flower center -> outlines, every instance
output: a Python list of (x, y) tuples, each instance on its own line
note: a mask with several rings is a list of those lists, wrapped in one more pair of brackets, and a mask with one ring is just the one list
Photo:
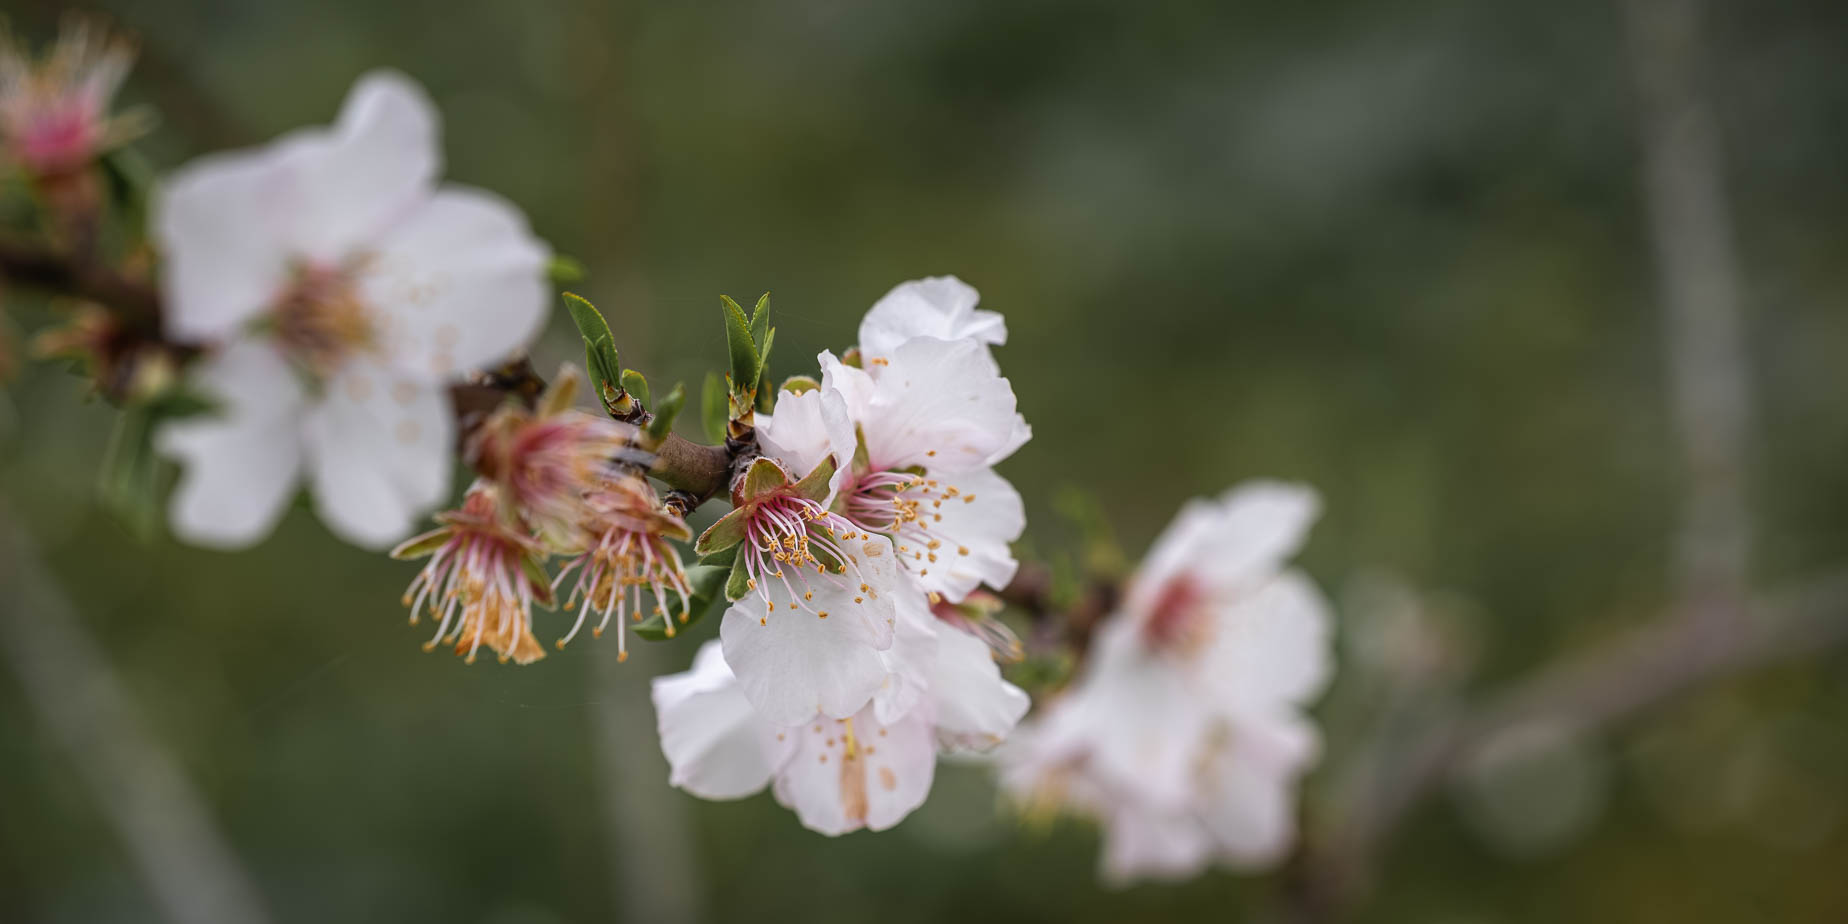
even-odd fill
[(1143, 626), (1144, 639), (1152, 650), (1186, 655), (1198, 652), (1210, 639), (1214, 628), (1207, 592), (1191, 577), (1181, 576), (1173, 579), (1163, 586)]
[[(880, 471), (863, 476), (855, 482), (847, 496), (845, 507), (847, 517), (864, 528), (891, 536), (900, 561), (924, 578), (942, 554), (970, 555), (969, 547), (942, 527), (943, 517), (941, 510), (946, 502), (972, 503), (976, 495), (925, 475), (896, 471)], [(941, 596), (932, 591), (931, 602), (938, 603)]]
[(780, 494), (758, 502), (746, 524), (746, 536), (739, 554), (744, 555), (749, 587), (764, 597), (769, 611), (774, 612), (775, 605), (766, 592), (773, 581), (786, 589), (791, 605), (825, 619), (830, 614), (813, 606), (817, 583), (837, 590), (858, 582), (859, 594), (853, 598), (855, 604), (877, 595), (877, 591), (861, 578), (856, 557), (848, 553), (846, 543), (871, 538), (858, 530), (852, 522), (811, 500), (791, 494)]
[(298, 270), (292, 283), (275, 302), (271, 315), (277, 339), (285, 352), (310, 372), (322, 378), (330, 377), (352, 353), (373, 344), (377, 333), (370, 311), (359, 297), (353, 274), (345, 270), (319, 266), (307, 266)]
[[(573, 569), (582, 566), (566, 604), (579, 606), (578, 616), (570, 631), (555, 644), (561, 649), (578, 634), (592, 609), (600, 611), (600, 621), (591, 633), (600, 638), (613, 616), (620, 623), (626, 613), (639, 622), (643, 617), (642, 592), (647, 591), (655, 602), (651, 613), (665, 616), (666, 635), (671, 638), (676, 633), (675, 617), (666, 615), (665, 606), (671, 594), (679, 597), (677, 619), (683, 623), (689, 620), (692, 592), (676, 550), (664, 537), (651, 532), (618, 524), (605, 531), (595, 546), (563, 567), (553, 585), (558, 586)], [(625, 633), (618, 631), (618, 660), (627, 660)]]

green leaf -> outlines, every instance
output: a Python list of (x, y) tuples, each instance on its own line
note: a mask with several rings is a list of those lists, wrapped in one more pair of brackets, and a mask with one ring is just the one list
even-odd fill
[(695, 544), (695, 552), (703, 556), (708, 556), (735, 547), (745, 539), (748, 512), (746, 508), (740, 507), (732, 510), (710, 526), (701, 534)]
[(562, 254), (554, 254), (547, 266), (547, 274), (555, 285), (567, 285), (581, 281), (587, 277), (587, 271), (581, 262), (570, 256)]
[(118, 417), (105, 452), (98, 483), (99, 501), (137, 540), (146, 541), (154, 537), (160, 519), (160, 507), (158, 501), (158, 460), (152, 448), (152, 437), (156, 415), (142, 407), (128, 407)]
[(770, 294), (766, 291), (755, 304), (750, 320), (750, 325), (753, 342), (759, 345), (760, 361), (767, 361), (768, 357), (769, 326), (769, 313), (768, 309)]
[(124, 146), (110, 151), (101, 158), (100, 164), (107, 182), (111, 200), (120, 212), (122, 227), (139, 229), (145, 226), (149, 197), (158, 182), (158, 175), (153, 165), (135, 149)]
[(631, 369), (625, 369), (621, 371), (620, 381), (621, 387), (625, 390), (644, 406), (651, 405), (651, 393), (645, 377), (638, 371)]
[(729, 412), (729, 397), (718, 373), (708, 372), (703, 386), (702, 397), (702, 423), (709, 442), (723, 443), (727, 436), (727, 427)]
[(756, 384), (761, 362), (759, 351), (751, 330), (751, 322), (747, 320), (740, 306), (728, 296), (721, 296), (725, 317), (731, 381), (734, 389), (740, 389)]
[(734, 561), (725, 586), (725, 598), (729, 601), (737, 601), (751, 592), (746, 556), (740, 554)]
[(619, 357), (607, 322), (596, 308), (587, 300), (573, 293), (565, 292), (564, 301), (585, 343), (587, 366), (595, 391), (607, 403), (610, 391), (621, 383), (621, 369)]
[(743, 498), (747, 501), (769, 492), (782, 488), (790, 484), (789, 475), (782, 467), (768, 457), (758, 456), (746, 471), (742, 488)]
[(656, 444), (665, 439), (671, 432), (675, 421), (685, 402), (685, 391), (683, 386), (677, 383), (674, 387), (653, 410), (653, 418), (647, 426), (647, 434), (651, 441)]

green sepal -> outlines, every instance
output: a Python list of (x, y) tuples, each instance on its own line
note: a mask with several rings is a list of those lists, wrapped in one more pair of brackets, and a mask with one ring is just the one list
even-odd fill
[(150, 192), (158, 185), (158, 172), (149, 160), (132, 147), (123, 146), (113, 149), (98, 159), (108, 187), (111, 201), (116, 204), (123, 228), (136, 229), (145, 228)]
[(671, 433), (675, 421), (685, 402), (685, 391), (683, 385), (677, 383), (670, 392), (663, 397), (659, 405), (654, 408), (653, 417), (646, 427), (646, 433), (651, 443), (657, 445)]
[(742, 498), (747, 502), (768, 492), (780, 489), (790, 484), (789, 475), (781, 466), (767, 457), (760, 456), (751, 463), (745, 474), (742, 487)]
[(858, 369), (863, 368), (863, 355), (859, 347), (855, 346), (848, 349), (841, 355), (840, 360), (842, 364), (849, 367)]
[(406, 540), (395, 547), (389, 552), (389, 556), (396, 560), (406, 560), (430, 556), (448, 542), (453, 534), (449, 528), (444, 527), (433, 530)]
[(532, 584), (534, 591), (534, 602), (548, 608), (555, 607), (555, 601), (551, 579), (540, 562), (531, 554), (521, 555), (520, 562), (523, 572)]
[(631, 369), (623, 369), (620, 378), (621, 387), (642, 404), (647, 407), (651, 402), (651, 392), (645, 377), (638, 371)]
[(564, 297), (565, 303), (585, 343), (587, 368), (595, 391), (607, 406), (621, 386), (621, 365), (611, 332), (605, 319), (589, 301), (573, 293), (565, 292)]
[(734, 602), (741, 599), (751, 592), (750, 581), (745, 555), (740, 554), (734, 560), (725, 587), (725, 599)]
[(578, 282), (587, 277), (587, 270), (581, 262), (570, 256), (562, 254), (554, 254), (547, 266), (547, 273), (553, 284), (562, 286)]
[(798, 496), (819, 503), (825, 499), (830, 489), (830, 481), (838, 468), (831, 454), (814, 467), (814, 469), (794, 485), (793, 490)]
[(796, 394), (801, 394), (819, 389), (822, 385), (819, 381), (812, 377), (804, 375), (796, 375), (785, 379), (781, 386), (781, 390)]
[(849, 470), (857, 475), (866, 473), (871, 469), (870, 458), (863, 429), (856, 423), (855, 428), (856, 443)]
[(748, 510), (742, 506), (730, 511), (706, 529), (695, 542), (694, 551), (702, 556), (709, 556), (736, 546), (744, 540), (748, 514)]
[(721, 443), (727, 438), (728, 408), (728, 395), (718, 372), (708, 372), (703, 385), (701, 416), (703, 428), (709, 441), (715, 443)]
[(121, 412), (111, 433), (100, 471), (97, 494), (101, 503), (137, 540), (146, 541), (155, 537), (160, 519), (160, 506), (158, 502), (158, 461), (152, 447), (152, 435), (159, 416), (146, 407), (129, 406)]

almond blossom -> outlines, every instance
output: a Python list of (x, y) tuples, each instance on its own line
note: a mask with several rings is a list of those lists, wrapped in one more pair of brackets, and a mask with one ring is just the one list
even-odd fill
[(675, 635), (675, 618), (684, 623), (689, 617), (692, 589), (674, 542), (691, 539), (690, 531), (679, 516), (665, 508), (646, 479), (636, 474), (608, 479), (582, 497), (579, 518), (591, 540), (588, 546), (560, 569), (553, 587), (560, 586), (573, 571), (577, 575), (566, 605), (579, 607), (572, 629), (556, 643), (561, 649), (579, 633), (593, 609), (601, 615), (592, 635), (600, 637), (613, 616), (618, 622), (618, 661), (627, 659), (626, 634), (619, 630), (625, 615), (643, 618), (643, 591), (654, 600), (653, 614), (673, 617), (665, 620), (667, 637)]
[[(1018, 416), (1010, 383), (996, 372), (984, 346), (975, 340), (946, 341), (920, 336), (902, 343), (888, 355), (867, 356), (868, 370), (852, 368), (826, 352), (819, 357), (824, 376), (820, 390), (780, 396), (776, 413), (759, 419), (758, 437), (767, 454), (777, 458), (809, 458), (828, 450), (851, 461), (833, 480), (841, 516), (858, 530), (890, 537), (909, 575), (926, 594), (955, 602), (983, 583), (998, 587), (1010, 580), (1018, 566), (1008, 547), (1025, 529), (1024, 507), (1016, 490), (991, 468), (1019, 446)], [(828, 426), (821, 406), (839, 402), (849, 426)]]
[(892, 647), (898, 622), (897, 595), (903, 590), (890, 540), (860, 530), (828, 508), (835, 461), (828, 455), (799, 481), (792, 481), (784, 468), (768, 456), (753, 461), (734, 496), (734, 509), (702, 534), (695, 548), (704, 556), (736, 547), (733, 579), (726, 592), (736, 600), (721, 620), (721, 636), (727, 660), (736, 672), (744, 694), (769, 721), (792, 726), (818, 713), (830, 718), (845, 718), (860, 712), (885, 681), (888, 666), (880, 653)]
[(516, 208), (488, 192), (436, 184), (440, 163), (437, 115), (419, 87), (399, 74), (376, 71), (357, 82), (332, 128), (298, 130), (260, 149), (208, 156), (175, 174), (158, 202), (154, 233), (163, 256), (162, 280), (168, 337), (212, 348), (195, 371), (195, 384), (218, 403), (218, 415), (172, 422), (159, 434), (158, 447), (185, 465), (170, 511), (176, 533), (196, 543), (228, 547), (249, 545), (271, 530), (300, 481), (309, 483), (321, 519), (340, 537), (369, 548), (390, 544), (448, 493), (455, 435), (445, 384), (454, 377), (504, 358), (528, 343), (543, 319), (548, 253)]
[(715, 800), (741, 799), (770, 785), (777, 802), (795, 811), (803, 825), (831, 837), (863, 828), (878, 831), (894, 826), (922, 803), (930, 790), (938, 754), (987, 747), (1005, 737), (1028, 708), (1027, 695), (1002, 679), (983, 642), (950, 626), (932, 628), (941, 638), (929, 670), (929, 697), (901, 715), (883, 718), (872, 704), (842, 718), (814, 715), (792, 727), (773, 722), (754, 709), (725, 660), (721, 645), (709, 642), (698, 652), (691, 671), (655, 679), (653, 692), (663, 750), (671, 766), (670, 783), (694, 795)]
[(1105, 832), (1104, 875), (1110, 882), (1189, 876), (1214, 863), (1244, 868), (1266, 866), (1283, 856), (1294, 837), (1294, 783), (1318, 753), (1318, 737), (1301, 709), (1326, 683), (1329, 659), (1327, 606), (1310, 580), (1284, 563), (1301, 545), (1318, 503), (1306, 487), (1254, 482), (1214, 502), (1193, 501), (1164, 533), (1131, 583), (1121, 609), (1099, 632), (1086, 665), (1069, 691), (1011, 741), (1003, 783), (1028, 808), (1074, 811), (1096, 817)]
[(132, 116), (110, 116), (109, 107), (135, 56), (130, 43), (82, 17), (67, 17), (57, 42), (37, 60), (0, 24), (0, 134), (7, 156), (32, 175), (44, 177), (71, 173), (89, 164), (94, 158), (140, 133), (145, 120)]
[(858, 347), (871, 355), (885, 355), (912, 338), (925, 337), (946, 341), (969, 340), (991, 345), (1005, 344), (1007, 334), (1005, 322), (1000, 313), (976, 309), (980, 296), (976, 289), (954, 276), (940, 276), (900, 283), (877, 301), (864, 317), (858, 329)]

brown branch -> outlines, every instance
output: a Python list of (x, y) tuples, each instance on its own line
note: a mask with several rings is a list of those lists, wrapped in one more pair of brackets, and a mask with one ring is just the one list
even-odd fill
[(0, 237), (0, 278), (9, 283), (58, 295), (72, 296), (102, 304), (116, 311), (124, 322), (151, 335), (160, 330), (161, 307), (159, 294), (151, 284), (123, 275), (105, 267), (84, 263), (53, 249), (7, 237)]

